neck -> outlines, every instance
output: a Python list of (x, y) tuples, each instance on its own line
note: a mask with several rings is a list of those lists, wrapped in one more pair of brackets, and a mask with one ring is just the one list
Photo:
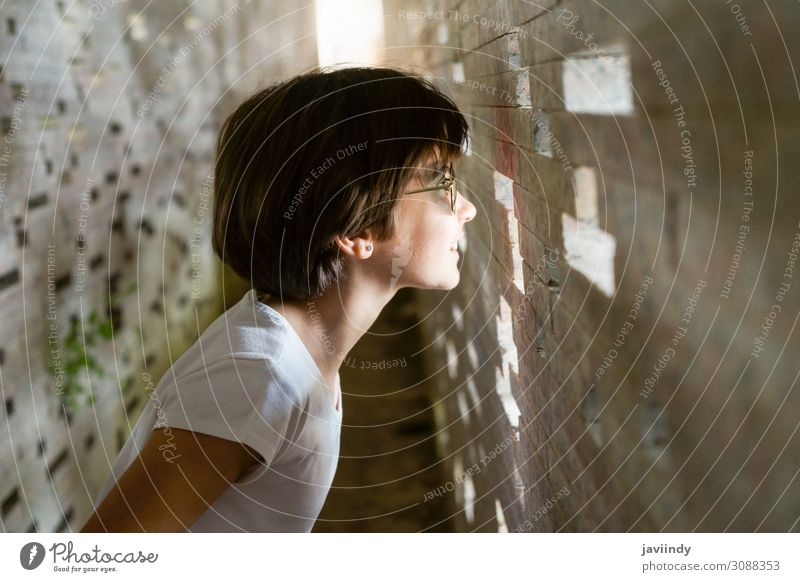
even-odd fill
[(314, 359), (322, 374), (331, 385), (340, 367), (354, 346), (373, 324), (382, 310), (395, 294), (396, 288), (390, 289), (362, 276), (357, 272), (350, 272), (318, 297), (301, 300), (295, 299), (282, 301), (278, 298), (268, 297), (265, 302), (284, 316), (294, 328)]

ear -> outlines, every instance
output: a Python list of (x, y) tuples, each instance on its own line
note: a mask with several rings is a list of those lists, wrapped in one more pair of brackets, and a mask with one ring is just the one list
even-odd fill
[(354, 258), (361, 259), (365, 259), (370, 257), (374, 250), (374, 244), (372, 236), (369, 232), (363, 232), (359, 236), (351, 237), (345, 237), (335, 236), (334, 241), (341, 251), (345, 254)]

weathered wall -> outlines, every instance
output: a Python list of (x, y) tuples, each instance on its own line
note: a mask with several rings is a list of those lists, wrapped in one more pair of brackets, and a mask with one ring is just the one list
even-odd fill
[[(219, 126), (229, 107), (255, 86), (317, 63), (313, 6), (288, 16), (288, 4), (220, 0), (168, 2), (122, 1), (33, 2), (10, 0), (0, 10), (0, 288), (0, 384), (4, 405), (0, 409), (0, 523), (5, 531), (67, 531), (81, 527), (131, 427), (159, 377), (221, 310), (221, 269), (210, 248), (211, 165)], [(61, 404), (73, 390), (82, 390), (66, 413)], [(81, 361), (96, 362), (89, 374)], [(86, 404), (90, 390), (95, 402), (94, 409)], [(226, 273), (225, 284), (239, 284)]]
[[(799, 528), (796, 375), (798, 289), (793, 277), (798, 244), (797, 81), (788, 58), (797, 56), (797, 8), (788, 2), (657, 2), (589, 1), (385, 1), (386, 62), (422, 64), (450, 90), (471, 121), (472, 147), (457, 168), (461, 191), (478, 205), (458, 288), (446, 296), (420, 292), (421, 316), (430, 344), (425, 353), (437, 381), (438, 443), (450, 480), (434, 485), (417, 502), (431, 530), (445, 527), (434, 511), (453, 503), (462, 509), (446, 526), (482, 531), (782, 531)], [(81, 525), (152, 385), (219, 311), (222, 272), (209, 251), (207, 210), (214, 139), (225, 111), (252, 88), (314, 63), (314, 13), (282, 3), (221, 1), (153, 3), (123, 0), (33, 3), (16, 0), (3, 3), (0, 34), (0, 384), (4, 438), (0, 438), (0, 523), (5, 531), (68, 531)], [(62, 410), (63, 391), (80, 384), (84, 390), (71, 414)], [(225, 273), (233, 297), (242, 283)], [(84, 349), (95, 366), (87, 376)], [(96, 407), (85, 405), (89, 385)], [(47, 371), (56, 356), (61, 370)]]
[(800, 239), (798, 180), (798, 83), (789, 58), (797, 57), (798, 5), (715, 2), (538, 1), (385, 1), (388, 61), (420, 64), (448, 88), (471, 122), (471, 150), (456, 167), (460, 188), (480, 209), (469, 229), (461, 285), (446, 297), (420, 292), (431, 348), (428, 355), (439, 380), (437, 413), (441, 448), (452, 480), (441, 484), (436, 495), (455, 496), (460, 529), (484, 531), (798, 531), (800, 521), (797, 365), (799, 284), (794, 273)]

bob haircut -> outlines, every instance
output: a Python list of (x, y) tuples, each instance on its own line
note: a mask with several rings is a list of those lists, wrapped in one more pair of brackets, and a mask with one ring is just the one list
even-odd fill
[(369, 227), (378, 242), (393, 237), (395, 204), (425, 161), (432, 157), (437, 167), (459, 157), (468, 137), (469, 126), (454, 102), (431, 82), (413, 74), (385, 67), (354, 67), (335, 70), (315, 68), (257, 92), (240, 104), (224, 122), (217, 141), (214, 174), (213, 245), (216, 254), (260, 293), (287, 299), (306, 299), (320, 295), (342, 275), (343, 263), (334, 236), (358, 237)]

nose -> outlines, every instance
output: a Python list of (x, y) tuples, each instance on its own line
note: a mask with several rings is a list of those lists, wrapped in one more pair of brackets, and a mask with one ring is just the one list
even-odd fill
[(466, 223), (474, 219), (477, 212), (476, 208), (459, 190), (457, 208), (456, 212), (460, 222)]

